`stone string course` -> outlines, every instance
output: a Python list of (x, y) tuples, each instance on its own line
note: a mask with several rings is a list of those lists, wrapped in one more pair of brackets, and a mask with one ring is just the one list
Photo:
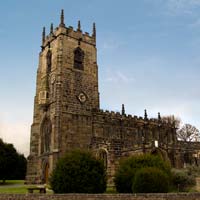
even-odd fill
[(30, 194), (0, 194), (0, 200), (200, 200), (200, 193), (172, 193), (168, 194), (66, 194), (50, 195)]

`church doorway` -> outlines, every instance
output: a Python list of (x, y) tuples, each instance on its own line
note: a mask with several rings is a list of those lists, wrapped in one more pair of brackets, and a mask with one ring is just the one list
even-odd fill
[(170, 159), (169, 158), (168, 154), (165, 150), (158, 148), (156, 148), (152, 150), (151, 153), (153, 155), (160, 156), (163, 160), (168, 162), (171, 163)]
[(163, 156), (163, 154), (160, 149), (156, 148), (152, 150), (151, 153), (152, 155), (159, 156), (164, 159)]
[(50, 165), (46, 164), (44, 170), (44, 183), (48, 183), (49, 171), (49, 166)]
[(103, 161), (104, 165), (104, 166), (107, 170), (108, 161), (108, 158), (107, 151), (104, 149), (100, 149), (99, 152), (99, 158)]

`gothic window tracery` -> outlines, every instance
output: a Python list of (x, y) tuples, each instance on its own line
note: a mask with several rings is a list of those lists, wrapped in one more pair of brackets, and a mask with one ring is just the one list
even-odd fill
[(41, 128), (42, 140), (41, 145), (42, 143), (41, 149), (41, 153), (49, 152), (50, 151), (51, 139), (52, 126), (51, 122), (49, 118), (45, 118), (42, 124)]
[(47, 65), (47, 73), (50, 73), (51, 72), (52, 60), (52, 54), (51, 50), (48, 50), (46, 57)]
[(74, 52), (74, 68), (76, 69), (83, 70), (84, 68), (84, 64), (83, 66), (84, 62), (84, 54), (83, 50), (79, 47), (75, 49)]

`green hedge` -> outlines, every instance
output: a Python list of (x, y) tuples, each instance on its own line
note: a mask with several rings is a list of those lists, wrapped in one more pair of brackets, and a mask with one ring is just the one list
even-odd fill
[(137, 171), (134, 178), (132, 186), (132, 191), (135, 193), (164, 193), (169, 191), (169, 176), (166, 175), (166, 173), (159, 169), (154, 167), (145, 167), (147, 168), (143, 168)]
[(148, 154), (143, 154), (145, 155), (140, 155), (134, 156), (124, 159), (120, 161), (119, 166), (116, 172), (114, 180), (116, 188), (117, 191), (121, 193), (132, 193), (132, 185), (136, 172), (142, 168), (149, 167), (155, 167), (161, 170), (170, 176), (170, 165), (161, 159), (161, 157)]

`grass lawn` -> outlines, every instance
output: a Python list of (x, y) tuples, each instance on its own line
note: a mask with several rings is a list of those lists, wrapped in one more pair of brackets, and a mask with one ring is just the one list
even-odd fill
[(27, 186), (23, 186), (19, 187), (0, 187), (0, 194), (26, 194), (27, 192)]
[(105, 193), (109, 194), (113, 194), (117, 193), (116, 189), (114, 187), (110, 187), (108, 186)]
[[(28, 190), (26, 189), (29, 187), (31, 187), (31, 185), (24, 185), (24, 180), (6, 180), (5, 184), (2, 184), (2, 182), (0, 182), (0, 194), (27, 194)], [(116, 193), (116, 190), (112, 187), (107, 187), (107, 189), (105, 193), (112, 193), (110, 194)], [(48, 195), (49, 194), (51, 194), (54, 192), (50, 190), (47, 190)], [(39, 191), (34, 191), (34, 193), (39, 193)], [(34, 185), (33, 187), (35, 187)]]
[[(26, 194), (28, 192), (27, 188), (30, 187), (32, 187), (32, 185), (24, 185), (24, 180), (6, 180), (5, 184), (3, 184), (0, 180), (0, 194)], [(47, 190), (47, 193), (54, 193), (51, 191)], [(39, 191), (34, 191), (34, 193), (39, 193)], [(35, 187), (34, 185), (33, 187)]]
[(0, 182), (0, 187), (3, 186), (7, 185), (20, 184), (24, 184), (24, 180), (6, 180), (6, 181), (3, 185), (3, 182)]
[(0, 182), (0, 193), (2, 193), (7, 194), (5, 193), (14, 194), (23, 194), (27, 193), (27, 187), (29, 186), (24, 185), (24, 180), (6, 180), (6, 181), (3, 185), (3, 182)]

